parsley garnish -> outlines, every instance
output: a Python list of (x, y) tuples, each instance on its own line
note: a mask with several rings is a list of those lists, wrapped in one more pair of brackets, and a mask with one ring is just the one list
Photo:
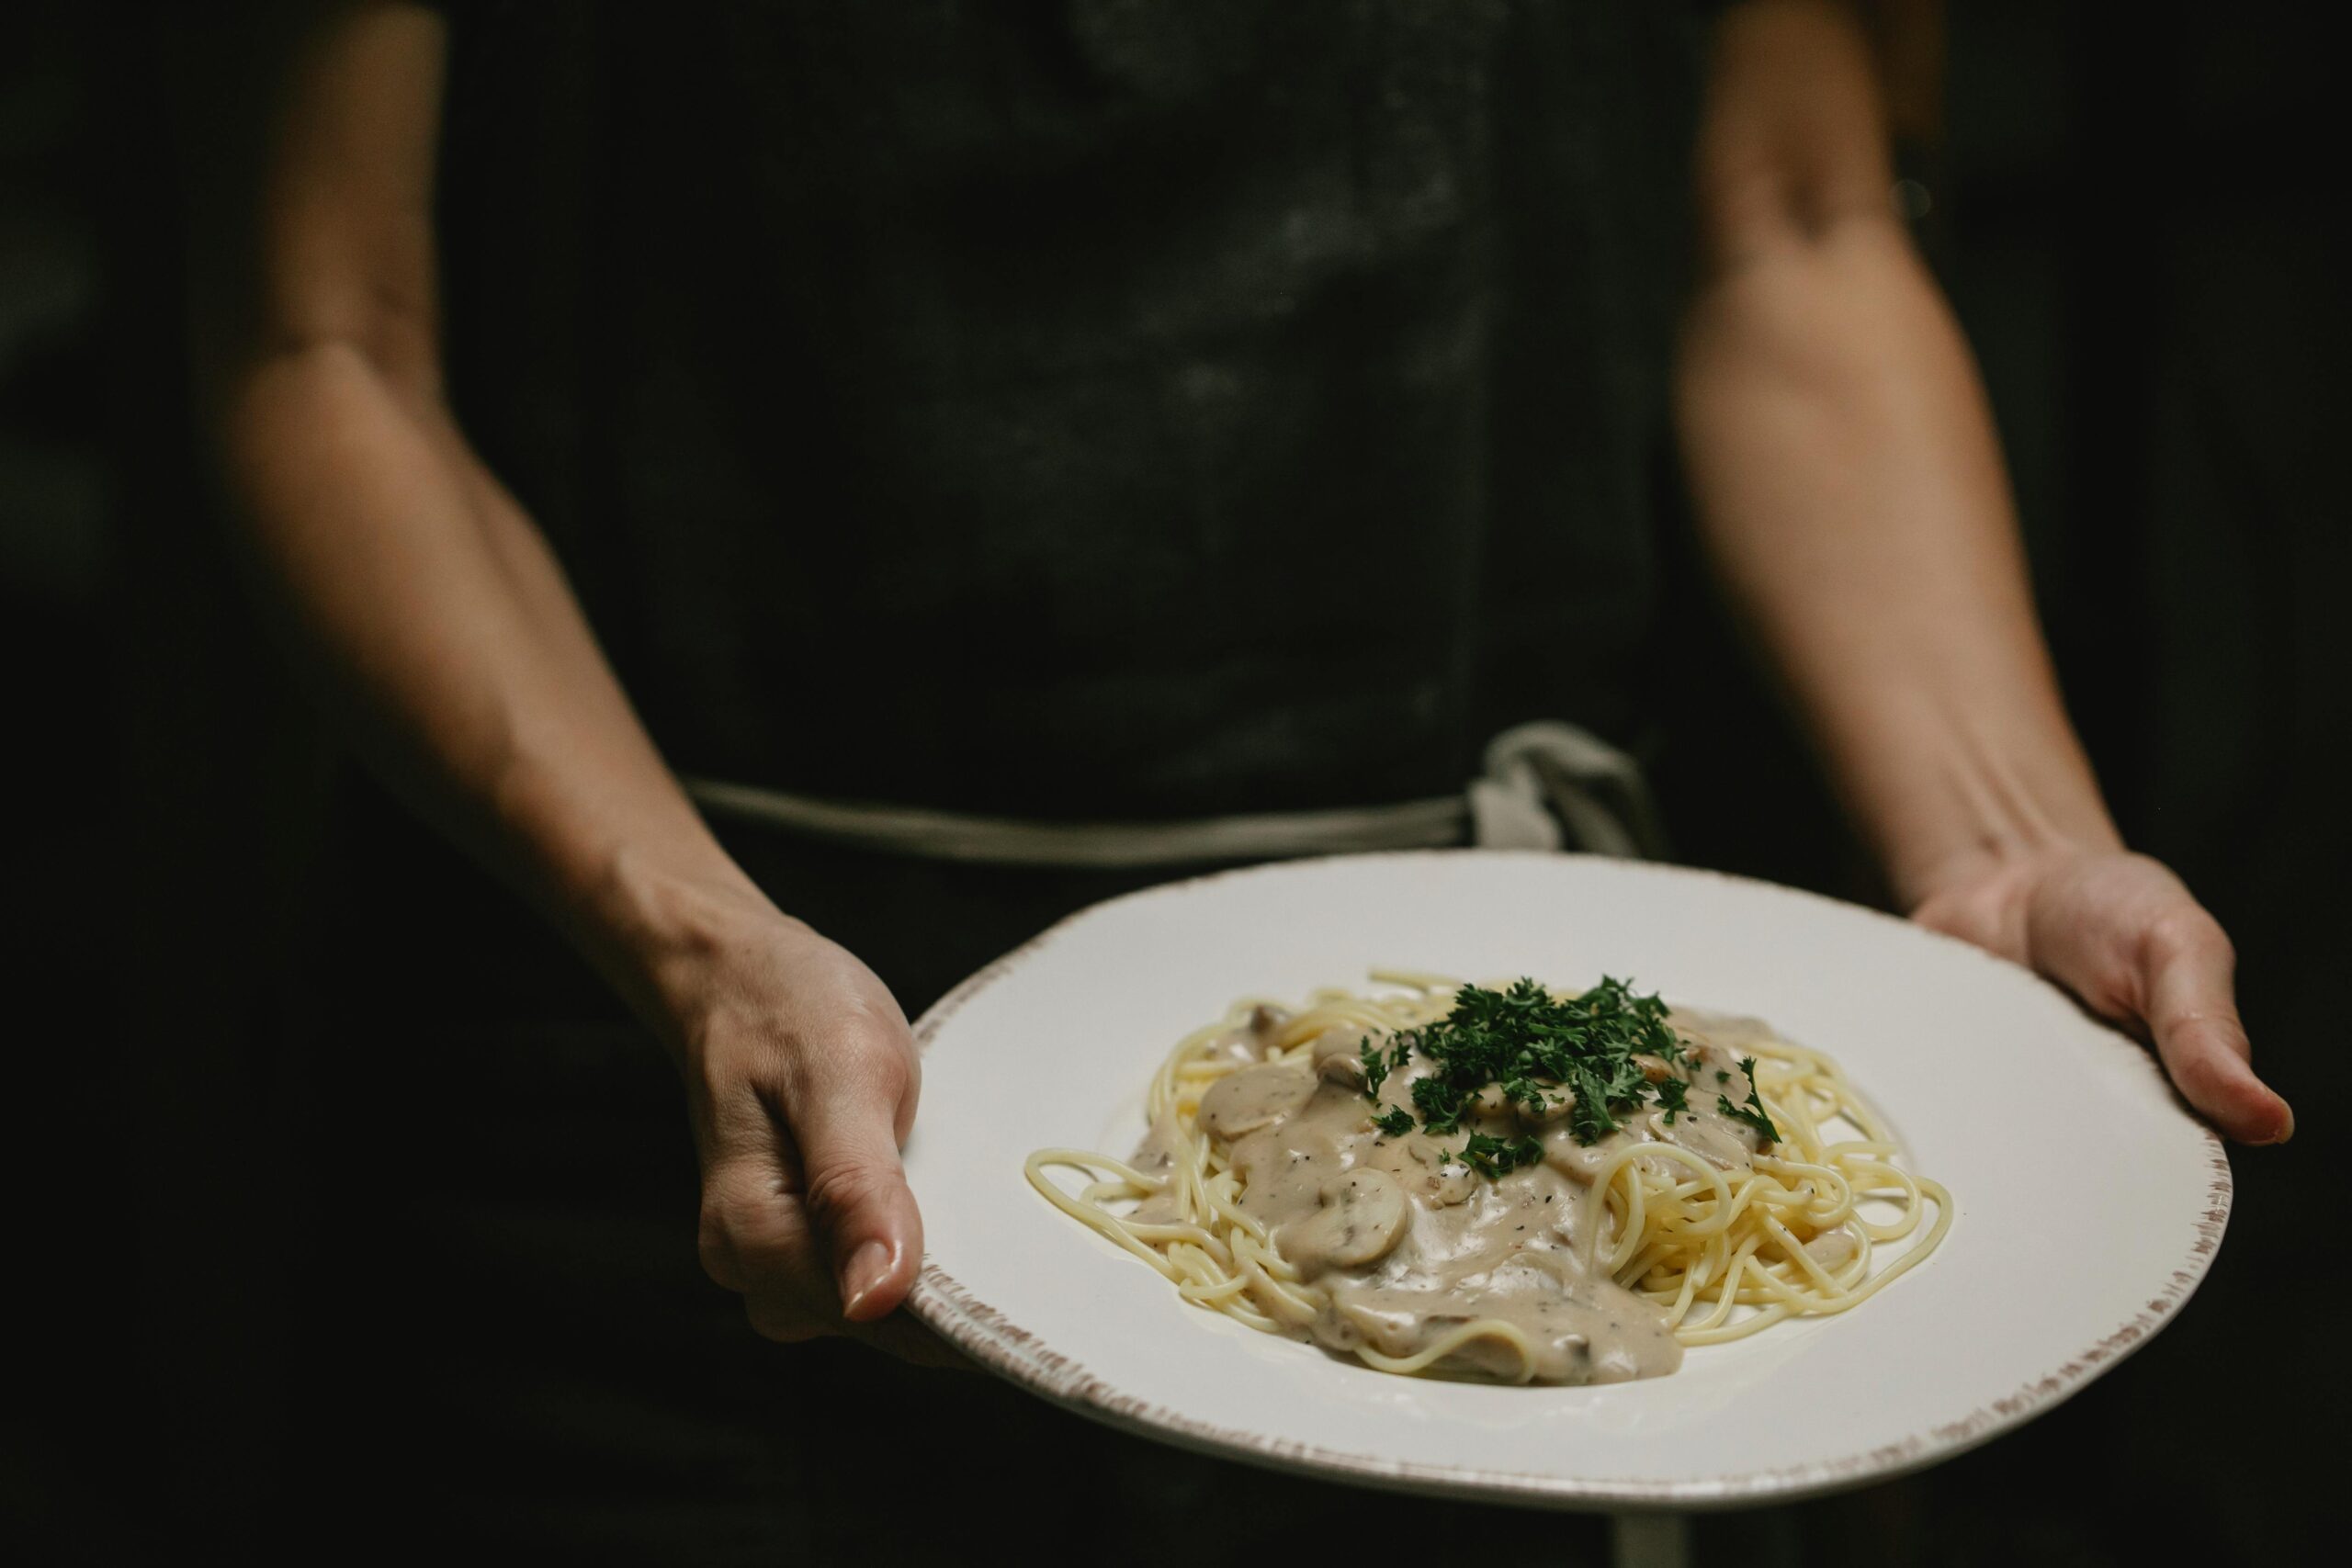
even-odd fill
[(1400, 1108), (1372, 1118), (1374, 1124), (1386, 1134), (1393, 1136), (1401, 1136), (1410, 1132), (1413, 1126), (1413, 1120), (1410, 1112)]
[[(1570, 1095), (1567, 1122), (1578, 1143), (1592, 1143), (1614, 1130), (1652, 1095), (1673, 1111), (1686, 1111), (1683, 1080), (1669, 1077), (1653, 1089), (1636, 1056), (1652, 1056), (1671, 1065), (1685, 1059), (1681, 1042), (1666, 1021), (1667, 1007), (1657, 995), (1635, 995), (1629, 982), (1608, 977), (1575, 998), (1556, 998), (1532, 978), (1521, 978), (1503, 990), (1464, 986), (1448, 1015), (1418, 1030), (1401, 1032), (1375, 1077), (1376, 1050), (1368, 1041), (1361, 1047), (1372, 1092), (1416, 1050), (1437, 1068), (1411, 1084), (1410, 1097), (1423, 1131), (1436, 1137), (1456, 1133), (1489, 1085), (1530, 1113), (1542, 1113)], [(1474, 1132), (1461, 1158), (1491, 1177), (1541, 1159), (1541, 1145), (1530, 1136), (1509, 1142)], [(1413, 1114), (1399, 1108), (1374, 1120), (1385, 1132), (1410, 1131)]]
[(1367, 1036), (1360, 1043), (1360, 1056), (1364, 1073), (1366, 1098), (1376, 1101), (1380, 1089), (1391, 1069), (1388, 1058)]
[(1665, 1109), (1661, 1121), (1671, 1126), (1677, 1115), (1689, 1113), (1686, 1099), (1688, 1086), (1684, 1079), (1669, 1077), (1655, 1086), (1657, 1100)]
[(1460, 1158), (1490, 1178), (1498, 1177), (1521, 1167), (1540, 1163), (1543, 1156), (1542, 1145), (1532, 1137), (1522, 1136), (1515, 1140), (1507, 1140), (1475, 1132), (1469, 1136)]
[[(1741, 1060), (1741, 1070), (1750, 1079), (1750, 1092), (1744, 1106), (1736, 1106), (1725, 1095), (1718, 1094), (1718, 1107), (1722, 1113), (1750, 1125), (1769, 1142), (1776, 1144), (1781, 1140), (1777, 1128), (1763, 1109), (1754, 1082), (1755, 1058), (1749, 1057)], [(1719, 1078), (1727, 1076), (1718, 1073)]]

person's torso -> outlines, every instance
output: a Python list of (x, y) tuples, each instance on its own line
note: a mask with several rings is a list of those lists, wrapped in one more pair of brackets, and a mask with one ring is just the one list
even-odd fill
[(1140, 817), (1385, 801), (1455, 789), (1491, 728), (1544, 712), (1617, 730), (1631, 719), (1627, 669), (1653, 608), (1646, 520), (1682, 232), (1690, 37), (1647, 3), (1242, 6), (1193, 0), (1010, 6), (947, 1), (881, 7), (489, 8), (460, 13), (444, 156), (442, 232), (453, 378), (466, 428), (549, 531), (654, 735), (681, 769), (827, 795), (1049, 817)]

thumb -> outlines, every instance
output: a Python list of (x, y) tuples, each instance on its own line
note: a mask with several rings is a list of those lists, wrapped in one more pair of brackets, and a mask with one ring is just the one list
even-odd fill
[(912, 1284), (922, 1254), (921, 1216), (904, 1178), (896, 1135), (899, 1097), (879, 1083), (848, 1081), (828, 1086), (793, 1106), (793, 1130), (802, 1161), (805, 1199), (831, 1258), (845, 1318), (854, 1323), (872, 1322), (896, 1309)]

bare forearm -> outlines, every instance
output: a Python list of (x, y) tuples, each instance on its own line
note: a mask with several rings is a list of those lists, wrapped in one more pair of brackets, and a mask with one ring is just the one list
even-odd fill
[(743, 1294), (752, 1326), (781, 1340), (849, 1331), (918, 1359), (944, 1353), (896, 1311), (922, 1257), (921, 1220), (897, 1160), (917, 1104), (920, 1065), (904, 1017), (887, 987), (855, 956), (775, 909), (708, 834), (639, 725), (539, 531), (469, 449), (442, 401), (433, 196), (447, 45), (442, 18), (408, 0), (299, 6), (268, 28), (189, 29), (199, 47), (187, 62), (193, 349), (204, 402), (268, 593), (355, 740), (417, 806), (522, 889), (600, 965), (674, 1053), (704, 1179), (697, 1250), (715, 1280)]
[(223, 442), (265, 575), (360, 749), (412, 801), (545, 908), (625, 987), (642, 995), (655, 981), (682, 908), (699, 896), (756, 900), (758, 896), (717, 845), (671, 777), (611, 673), (539, 533), (473, 457), (437, 404), (347, 344), (327, 341), (258, 359), (226, 383)]
[(2292, 1112), (2253, 1072), (2233, 996), (2233, 953), (2223, 930), (2166, 867), (2122, 850), (2064, 712), (2033, 611), (2012, 505), (1982, 386), (1954, 321), (1886, 204), (1893, 175), (1870, 30), (1848, 0), (1742, 0), (1721, 18), (1694, 172), (1703, 283), (1686, 317), (1678, 372), (1678, 419), (1702, 530), (1722, 579), (1818, 740), (1833, 778), (1913, 919), (2037, 969), (2104, 1017), (2145, 1032), (2189, 1102), (2236, 1138), (2270, 1142), (2291, 1134)]
[(2064, 711), (2033, 612), (2005, 475), (1975, 369), (1953, 321), (1896, 222), (1861, 214), (1762, 249), (1723, 269), (1696, 299), (1686, 320), (1679, 375), (1678, 419), (1703, 534), (1723, 581), (1775, 664), (1826, 757), (1835, 784), (1905, 899), (1915, 901), (1962, 866), (2058, 842), (2111, 846), (2115, 833)]

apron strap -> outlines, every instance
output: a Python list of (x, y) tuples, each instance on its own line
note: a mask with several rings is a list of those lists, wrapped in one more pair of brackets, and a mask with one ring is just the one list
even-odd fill
[(1581, 851), (1619, 858), (1665, 858), (1668, 847), (1654, 803), (1639, 766), (1632, 757), (1577, 726), (1541, 719), (1516, 727), (1497, 737), (1485, 750), (1483, 776), (1469, 783), (1466, 793), (1474, 825), (1473, 842), (1481, 847)]
[(1558, 850), (1568, 846), (1621, 857), (1662, 852), (1646, 790), (1634, 760), (1577, 727), (1546, 721), (1522, 725), (1498, 738), (1487, 750), (1486, 773), (1459, 795), (1383, 806), (1150, 822), (1041, 821), (813, 797), (742, 783), (695, 778), (684, 781), (689, 795), (712, 817), (782, 829), (808, 838), (882, 852), (968, 863), (1091, 870), (1266, 861), (1350, 852), (1463, 846)]

